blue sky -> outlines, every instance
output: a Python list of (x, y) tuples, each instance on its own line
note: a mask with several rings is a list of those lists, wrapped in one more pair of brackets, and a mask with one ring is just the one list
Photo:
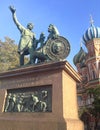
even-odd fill
[[(4, 41), (4, 37), (8, 36), (9, 37), (14, 40), (18, 44), (20, 37), (20, 33), (19, 31), (13, 22), (11, 13), (8, 7), (11, 5), (13, 5), (16, 9), (16, 11), (17, 17), (21, 24), (26, 27), (27, 23), (31, 22), (34, 24), (34, 28), (33, 31), (35, 32), (36, 36), (37, 40), (38, 39), (41, 32), (44, 32), (47, 37), (48, 34), (47, 29), (49, 24), (55, 24), (59, 31), (61, 36), (63, 36), (69, 40), (71, 46), (71, 50), (69, 56), (68, 55), (67, 60), (75, 69), (75, 67), (73, 64), (73, 59), (74, 55), (78, 52), (80, 48), (80, 44), (82, 36), (88, 28), (90, 25), (90, 15), (92, 15), (94, 21), (94, 25), (96, 26), (100, 26), (100, 0), (53, 0), (6, 0), (7, 1), (2, 1), (0, 4), (0, 40)], [(83, 45), (84, 50), (86, 50), (85, 46)]]

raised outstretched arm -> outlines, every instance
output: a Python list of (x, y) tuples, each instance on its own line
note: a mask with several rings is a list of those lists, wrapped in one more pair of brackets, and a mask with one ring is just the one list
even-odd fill
[(14, 7), (15, 6), (9, 6), (10, 11), (11, 9), (12, 14), (14, 14), (16, 10)]
[(9, 7), (9, 8), (12, 13), (12, 15), (14, 22), (19, 30), (20, 30), (22, 33), (23, 29), (25, 29), (20, 23), (17, 19), (16, 13), (16, 9), (12, 6)]

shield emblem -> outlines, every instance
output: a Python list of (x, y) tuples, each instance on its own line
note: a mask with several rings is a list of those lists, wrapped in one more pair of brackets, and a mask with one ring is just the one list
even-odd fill
[(70, 46), (69, 41), (65, 38), (61, 36), (57, 36), (57, 38), (51, 39), (51, 38), (46, 41), (45, 48), (45, 52), (48, 57), (52, 60), (55, 61), (59, 60), (63, 60), (69, 55), (70, 51)]

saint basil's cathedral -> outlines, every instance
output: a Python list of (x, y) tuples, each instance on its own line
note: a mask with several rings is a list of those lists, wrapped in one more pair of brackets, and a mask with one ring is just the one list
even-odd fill
[[(83, 109), (84, 107), (87, 108), (92, 107), (92, 102), (93, 104), (94, 99), (92, 94), (87, 93), (87, 90), (90, 88), (97, 88), (95, 87), (100, 86), (100, 27), (95, 27), (93, 21), (92, 16), (91, 19), (91, 24), (89, 28), (86, 31), (82, 37), (82, 41), (83, 41), (86, 48), (87, 48), (87, 53), (82, 47), (81, 45), (79, 52), (74, 56), (73, 60), (75, 67), (76, 65), (77, 70), (80, 75), (82, 79), (82, 82), (78, 84), (77, 84), (78, 102), (79, 110)], [(91, 125), (93, 126), (95, 122), (95, 119), (91, 116), (93, 115), (86, 114), (88, 115), (84, 115), (84, 122), (86, 126), (87, 127)], [(99, 119), (100, 121), (100, 116)]]

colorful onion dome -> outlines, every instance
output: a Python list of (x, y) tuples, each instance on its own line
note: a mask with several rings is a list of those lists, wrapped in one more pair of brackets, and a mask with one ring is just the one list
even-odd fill
[[(73, 61), (74, 65), (76, 66), (77, 63), (84, 64), (87, 53), (84, 51), (82, 47), (81, 47), (79, 52), (74, 56)], [(83, 66), (82, 64), (81, 66)]]
[(83, 42), (86, 44), (88, 41), (93, 39), (94, 38), (100, 38), (100, 27), (95, 27), (93, 24), (94, 21), (93, 20), (91, 15), (90, 19), (91, 17), (90, 21), (91, 25), (86, 31), (83, 36)]
[(100, 38), (100, 28), (98, 27), (93, 26), (95, 25), (90, 25), (92, 26), (88, 28), (83, 36), (83, 40), (85, 43), (94, 38)]

